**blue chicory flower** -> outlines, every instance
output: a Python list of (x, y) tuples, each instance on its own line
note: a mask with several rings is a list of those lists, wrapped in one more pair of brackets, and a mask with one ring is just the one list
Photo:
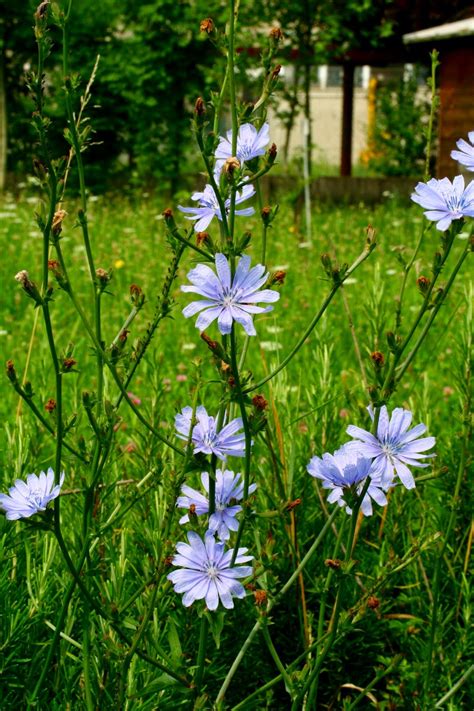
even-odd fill
[[(197, 232), (205, 231), (215, 216), (220, 220), (222, 220), (221, 210), (214, 190), (212, 186), (208, 184), (205, 187), (203, 192), (195, 192), (191, 197), (191, 199), (198, 202), (198, 207), (184, 207), (179, 204), (178, 208), (182, 213), (191, 213), (186, 219), (193, 220), (197, 220), (193, 228)], [(236, 193), (236, 204), (239, 204), (250, 198), (255, 194), (255, 188), (251, 185), (244, 185), (241, 191)], [(235, 210), (235, 214), (241, 216), (249, 216), (253, 215), (255, 211), (253, 207)], [(226, 213), (228, 215), (230, 207), (230, 197), (224, 202)]]
[[(216, 469), (215, 499), (215, 512), (210, 515), (209, 522), (209, 530), (216, 534), (221, 541), (227, 541), (230, 537), (230, 532), (238, 530), (237, 514), (242, 510), (241, 506), (234, 503), (243, 500), (244, 488), (240, 473), (234, 475), (233, 471)], [(184, 484), (181, 490), (183, 495), (177, 498), (177, 507), (188, 509), (193, 505), (195, 515), (200, 516), (209, 512), (209, 498), (198, 491)], [(209, 475), (206, 471), (201, 473), (201, 480), (205, 492), (209, 495)], [(190, 522), (188, 512), (178, 521), (182, 524)], [(251, 484), (249, 488), (249, 495), (256, 490), (256, 484)]]
[[(247, 162), (257, 157), (265, 154), (265, 147), (269, 142), (269, 124), (265, 122), (258, 131), (251, 123), (246, 123), (241, 125), (238, 131), (237, 140), (236, 156), (241, 163)], [(215, 173), (218, 177), (227, 158), (233, 157), (232, 152), (232, 130), (228, 130), (225, 138), (221, 136), (220, 141), (215, 153), (216, 160)]]
[(345, 445), (332, 454), (326, 453), (320, 458), (316, 456), (312, 458), (307, 466), (307, 470), (310, 475), (322, 481), (323, 488), (332, 490), (327, 499), (329, 503), (337, 502), (340, 507), (345, 506), (346, 513), (351, 514), (352, 510), (348, 504), (355, 496), (361, 494), (368, 476), (370, 479), (370, 483), (361, 505), (361, 510), (365, 516), (372, 515), (372, 499), (382, 507), (388, 503), (383, 489), (381, 473), (375, 470), (371, 458), (366, 457), (363, 453)]
[[(436, 441), (435, 437), (429, 437), (419, 438), (427, 429), (425, 424), (421, 423), (409, 430), (412, 419), (412, 413), (402, 408), (394, 408), (390, 420), (386, 406), (381, 406), (376, 436), (365, 430), (353, 425), (349, 426), (346, 431), (351, 436), (357, 440), (349, 445), (366, 456), (373, 458), (375, 467), (381, 474), (384, 487), (390, 486), (396, 473), (404, 486), (408, 489), (415, 488), (415, 481), (407, 465), (414, 467), (424, 468), (430, 465), (418, 460), (432, 457), (436, 454), (421, 454), (435, 446)], [(372, 408), (368, 408), (370, 416), (374, 419)]]
[(28, 474), (26, 481), (16, 479), (14, 486), (9, 489), (9, 495), (5, 494), (0, 494), (0, 507), (5, 511), (7, 520), (17, 520), (23, 518), (28, 518), (39, 512), (45, 511), (48, 503), (58, 496), (64, 480), (64, 472), (61, 475), (59, 484), (54, 485), (54, 472), (50, 467), (46, 473), (42, 470), (39, 475), (34, 474)]
[(451, 157), (459, 163), (467, 167), (468, 171), (474, 171), (474, 130), (468, 133), (470, 144), (463, 139), (459, 139), (456, 144), (459, 150), (455, 150), (451, 151)]
[(452, 221), (466, 217), (474, 217), (474, 180), (465, 188), (464, 176), (460, 175), (454, 178), (453, 182), (446, 178), (439, 180), (433, 178), (426, 183), (418, 183), (410, 198), (427, 210), (424, 214), (428, 220), (437, 222), (437, 230), (446, 231), (450, 226)]
[(277, 291), (268, 289), (260, 290), (269, 276), (263, 265), (259, 264), (250, 269), (250, 257), (244, 256), (240, 257), (233, 279), (228, 259), (219, 253), (215, 255), (216, 274), (208, 265), (199, 264), (186, 275), (193, 285), (180, 286), (182, 291), (196, 293), (204, 297), (204, 300), (194, 301), (184, 308), (182, 313), (187, 318), (201, 311), (195, 326), (202, 332), (217, 318), (220, 334), (230, 334), (233, 321), (240, 323), (248, 335), (256, 335), (251, 314), (265, 313), (272, 310), (273, 306), (261, 307), (256, 302), (274, 303), (281, 297)]
[(177, 552), (172, 561), (175, 566), (180, 566), (179, 570), (172, 571), (167, 577), (174, 585), (175, 592), (184, 594), (182, 601), (185, 607), (189, 607), (195, 600), (205, 599), (207, 608), (212, 611), (217, 609), (220, 601), (225, 608), (230, 609), (234, 608), (233, 597), (243, 599), (246, 593), (244, 587), (237, 579), (250, 576), (253, 571), (252, 566), (240, 565), (252, 561), (253, 557), (246, 555), (248, 548), (239, 548), (235, 561), (235, 565), (231, 567), (233, 549), (224, 552), (224, 543), (216, 542), (212, 531), (205, 533), (204, 542), (196, 532), (187, 532), (189, 544), (182, 542), (178, 543), (176, 548)]
[[(197, 423), (193, 426), (191, 440), (195, 453), (213, 454), (223, 461), (228, 456), (245, 457), (245, 436), (243, 432), (239, 433), (243, 426), (242, 418), (236, 418), (225, 424), (219, 432), (216, 431), (216, 422), (214, 417), (209, 416), (204, 406), (198, 406), (196, 410), (196, 417)], [(186, 406), (175, 418), (175, 425), (178, 437), (188, 442), (192, 421), (192, 407)]]

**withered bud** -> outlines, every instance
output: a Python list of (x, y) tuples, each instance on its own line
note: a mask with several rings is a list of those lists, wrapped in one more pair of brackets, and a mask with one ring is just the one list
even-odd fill
[(52, 224), (52, 232), (54, 236), (59, 236), (62, 230), (62, 223), (67, 214), (66, 210), (60, 209), (54, 213)]
[(417, 280), (416, 282), (418, 287), (419, 292), (424, 296), (428, 293), (431, 283), (431, 280), (425, 276), (421, 275)]
[(54, 273), (55, 271), (60, 269), (60, 264), (58, 260), (51, 259), (53, 260), (48, 260), (48, 269)]
[(38, 158), (34, 157), (32, 163), (33, 161), (33, 168), (37, 176), (41, 182), (45, 181), (47, 176), (47, 171), (45, 166)]
[(291, 511), (302, 503), (301, 497), (287, 503), (286, 509), (287, 511)]
[(211, 34), (214, 30), (215, 26), (213, 20), (209, 17), (204, 19), (200, 22), (200, 31), (202, 32), (206, 32), (207, 34)]
[(326, 559), (324, 562), (325, 565), (330, 568), (336, 570), (340, 569), (341, 565), (341, 561), (338, 559)]
[(38, 288), (35, 283), (30, 280), (28, 272), (26, 270), (22, 270), (15, 275), (15, 280), (19, 282), (19, 283), (27, 294), (38, 304), (42, 304), (42, 300)]
[(125, 329), (121, 331), (119, 335), (119, 342), (123, 345), (126, 343), (128, 335), (130, 332), (131, 331)]
[(252, 403), (257, 410), (259, 410), (263, 411), (268, 407), (268, 403), (264, 396), (259, 394), (256, 394), (252, 399)]
[(189, 507), (188, 512), (189, 517), (192, 521), (192, 519), (197, 519), (196, 506), (195, 504), (191, 504)]
[(167, 567), (171, 566), (173, 564), (173, 560), (174, 556), (173, 555), (169, 555), (165, 557), (164, 562), (164, 566)]
[(50, 398), (45, 405), (45, 410), (50, 413), (54, 412), (54, 411), (56, 408), (56, 402), (54, 399)]
[(130, 284), (130, 298), (133, 305), (137, 308), (141, 308), (145, 301), (145, 296), (141, 287), (135, 284)]
[(265, 604), (267, 600), (267, 592), (262, 589), (258, 589), (254, 591), (254, 595), (255, 603), (257, 606), (261, 606)]
[(280, 28), (278, 27), (274, 27), (270, 30), (269, 37), (276, 42), (278, 42), (283, 39), (283, 34)]
[(208, 241), (210, 237), (209, 233), (204, 231), (205, 232), (198, 232), (196, 235), (196, 239), (198, 247), (199, 246), (204, 243)]
[(111, 273), (106, 270), (102, 268), (97, 268), (96, 271), (96, 275), (99, 282), (102, 286), (105, 286), (110, 282), (111, 278)]
[(268, 156), (269, 162), (273, 163), (275, 161), (277, 154), (277, 147), (275, 143), (272, 143), (269, 149), (268, 150)]
[(165, 220), (167, 220), (173, 217), (173, 212), (171, 208), (166, 208), (163, 212), (162, 214)]
[(372, 352), (370, 357), (376, 368), (379, 368), (384, 366), (385, 362), (385, 358), (382, 352), (378, 351), (373, 351), (375, 352)]
[(229, 157), (225, 162), (223, 167), (223, 171), (226, 176), (230, 179), (232, 178), (236, 170), (240, 169), (241, 165), (239, 160), (235, 157)]
[(281, 65), (279, 64), (277, 64), (272, 71), (271, 75), (271, 79), (276, 80), (281, 70)]
[(219, 345), (217, 341), (211, 339), (205, 332), (201, 332), (200, 335), (201, 339), (206, 343), (211, 351), (214, 352), (217, 350)]
[(12, 383), (16, 383), (17, 381), (17, 375), (15, 370), (14, 363), (12, 360), (8, 360), (6, 364), (6, 373), (8, 378)]
[(230, 388), (234, 388), (236, 384), (235, 378), (232, 374), (228, 379), (228, 383)]
[(370, 595), (367, 601), (367, 605), (371, 610), (377, 609), (380, 605), (380, 601), (377, 597), (372, 595), (371, 597)]
[(263, 220), (265, 221), (271, 214), (271, 212), (272, 210), (270, 206), (264, 206), (261, 211), (261, 215)]
[(375, 235), (376, 231), (374, 227), (373, 226), (369, 224), (366, 229), (367, 241), (368, 244), (372, 245), (375, 241)]
[(63, 359), (63, 368), (65, 372), (67, 372), (71, 370), (77, 363), (77, 362), (73, 357), (68, 357)]
[(275, 284), (283, 285), (286, 277), (286, 271), (282, 270), (279, 270), (273, 274), (272, 279), (272, 283)]
[(35, 18), (39, 20), (43, 19), (46, 15), (49, 4), (49, 0), (43, 0), (45, 1), (41, 2), (37, 9), (35, 13)]
[(206, 113), (206, 109), (204, 100), (200, 97), (198, 97), (195, 103), (194, 111), (197, 116), (201, 117)]

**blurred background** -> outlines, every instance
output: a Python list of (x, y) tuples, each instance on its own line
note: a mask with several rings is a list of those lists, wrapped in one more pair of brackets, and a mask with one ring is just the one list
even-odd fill
[[(260, 57), (272, 28), (280, 28), (283, 34), (276, 59), (281, 65), (279, 86), (269, 110), (271, 137), (280, 149), (275, 181), (281, 176), (302, 176), (304, 160), (308, 176), (419, 177), (423, 174), (425, 134), (431, 100), (426, 80), (430, 73), (430, 51), (435, 47), (440, 53), (439, 87), (441, 104), (432, 159), (432, 173), (451, 176), (460, 170), (448, 157), (456, 139), (474, 129), (474, 4), (462, 0), (297, 0), (241, 0), (238, 46), (238, 85), (242, 101), (252, 103), (258, 98), (262, 71)], [(100, 55), (87, 112), (93, 130), (86, 163), (88, 185), (94, 192), (132, 187), (145, 187), (174, 193), (192, 183), (196, 173), (196, 152), (190, 129), (190, 117), (196, 96), (210, 97), (223, 79), (225, 57), (210, 35), (199, 30), (201, 19), (212, 17), (219, 34), (225, 31), (226, 3), (205, 0), (101, 0), (73, 0), (70, 63), (82, 92)], [(0, 189), (22, 187), (31, 173), (35, 138), (30, 122), (33, 104), (28, 94), (26, 76), (37, 64), (32, 20), (38, 0), (15, 3), (0, 0)], [(51, 139), (56, 156), (68, 153), (62, 132), (67, 124), (60, 76), (61, 40), (59, 29), (51, 27), (52, 52), (46, 64), (46, 109), (52, 120)]]

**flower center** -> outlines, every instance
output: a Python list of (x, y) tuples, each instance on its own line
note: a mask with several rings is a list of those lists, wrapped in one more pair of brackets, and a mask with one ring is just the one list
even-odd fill
[(37, 489), (35, 490), (30, 490), (26, 498), (28, 502), (38, 508), (42, 506), (42, 497), (41, 492)]
[(211, 579), (215, 579), (218, 575), (219, 570), (218, 569), (215, 565), (211, 564), (210, 563), (207, 567), (207, 574)]

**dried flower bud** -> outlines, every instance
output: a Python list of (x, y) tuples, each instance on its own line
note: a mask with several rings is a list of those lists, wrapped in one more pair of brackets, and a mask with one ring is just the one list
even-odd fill
[(332, 277), (333, 269), (333, 265), (331, 257), (328, 253), (323, 253), (321, 256), (321, 262), (323, 266), (325, 273), (330, 277)]
[(266, 221), (271, 214), (272, 209), (271, 208), (270, 206), (264, 206), (261, 211), (261, 216), (264, 222)]
[(268, 164), (272, 166), (275, 161), (277, 156), (277, 147), (275, 143), (272, 143), (268, 150), (267, 156)]
[(286, 271), (282, 270), (279, 270), (273, 274), (271, 278), (271, 280), (272, 284), (276, 284), (283, 285), (286, 277)]
[(200, 335), (201, 339), (206, 343), (211, 351), (214, 352), (218, 349), (219, 345), (217, 341), (211, 339), (205, 332), (201, 332)]
[(47, 171), (45, 165), (38, 158), (34, 157), (32, 162), (34, 171), (39, 180), (43, 183), (47, 177)]
[(193, 520), (197, 520), (196, 506), (193, 502), (189, 507), (188, 512), (189, 517), (191, 521)]
[(167, 220), (173, 217), (173, 212), (171, 208), (166, 208), (163, 212), (162, 214), (165, 220)]
[(170, 555), (166, 556), (163, 562), (165, 567), (168, 567), (172, 565), (174, 556), (173, 555)]
[(6, 373), (8, 378), (13, 384), (17, 383), (17, 375), (15, 370), (14, 363), (12, 360), (8, 360), (6, 364)]
[(49, 4), (49, 0), (45, 0), (39, 4), (35, 13), (35, 17), (38, 21), (39, 20), (43, 19), (46, 15), (48, 8)]
[(128, 336), (128, 335), (130, 332), (131, 331), (125, 329), (121, 331), (119, 335), (119, 341), (122, 346), (126, 344)]
[(145, 301), (145, 296), (141, 287), (135, 284), (130, 284), (130, 297), (132, 305), (136, 308), (141, 308)]
[(426, 277), (421, 275), (417, 280), (416, 284), (417, 282), (418, 289), (422, 296), (425, 296), (428, 292), (431, 284), (431, 280), (430, 279)]
[(96, 268), (96, 275), (99, 285), (103, 291), (111, 280), (112, 276), (111, 272), (108, 271), (102, 268)]
[(267, 600), (267, 593), (265, 590), (261, 589), (257, 589), (254, 591), (254, 595), (255, 603), (257, 606), (261, 606), (265, 604)]
[(371, 355), (370, 357), (376, 368), (380, 368), (384, 366), (385, 362), (385, 358), (382, 352), (378, 351), (374, 351)]
[(241, 165), (239, 160), (235, 157), (229, 157), (225, 162), (223, 167), (223, 171), (230, 181), (233, 178), (235, 171), (240, 169)]
[(15, 275), (15, 280), (19, 282), (22, 287), (27, 294), (29, 296), (39, 305), (43, 302), (40, 294), (38, 288), (35, 283), (30, 280), (28, 272), (26, 270), (22, 270)]
[(367, 240), (367, 244), (370, 245), (375, 245), (375, 235), (376, 231), (374, 227), (373, 226), (369, 224), (366, 229)]
[(45, 405), (45, 410), (49, 413), (51, 413), (55, 411), (57, 405), (55, 400), (51, 398), (50, 398)]
[(198, 232), (196, 235), (196, 239), (198, 247), (199, 246), (209, 241), (210, 237), (209, 233), (204, 231), (205, 232)]
[(204, 100), (200, 97), (198, 97), (195, 103), (195, 107), (194, 110), (196, 115), (200, 117), (201, 117), (206, 113), (206, 109)]
[(377, 609), (380, 605), (380, 601), (377, 597), (372, 595), (371, 597), (370, 595), (367, 601), (367, 605), (371, 610)]
[(213, 20), (209, 17), (201, 21), (200, 26), (200, 30), (201, 32), (205, 32), (209, 35), (210, 34), (214, 31), (215, 26)]
[(272, 71), (271, 76), (272, 80), (276, 80), (281, 70), (281, 65), (279, 64), (277, 64)]
[(264, 411), (268, 406), (268, 402), (267, 401), (263, 395), (257, 394), (252, 399), (252, 403), (254, 407), (258, 410)]
[(277, 43), (283, 39), (283, 34), (280, 28), (278, 27), (273, 27), (270, 31), (269, 35), (270, 39), (271, 39)]
[(54, 213), (52, 224), (52, 232), (53, 236), (58, 237), (62, 230), (62, 223), (67, 214), (65, 210), (60, 209)]
[(64, 372), (68, 372), (72, 370), (72, 369), (77, 363), (77, 362), (74, 358), (70, 357), (66, 357), (63, 361), (63, 366)]
[(341, 565), (341, 561), (338, 559), (326, 559), (324, 562), (325, 565), (330, 568), (336, 570), (340, 569)]
[(301, 497), (287, 503), (286, 509), (287, 511), (291, 511), (302, 503)]

